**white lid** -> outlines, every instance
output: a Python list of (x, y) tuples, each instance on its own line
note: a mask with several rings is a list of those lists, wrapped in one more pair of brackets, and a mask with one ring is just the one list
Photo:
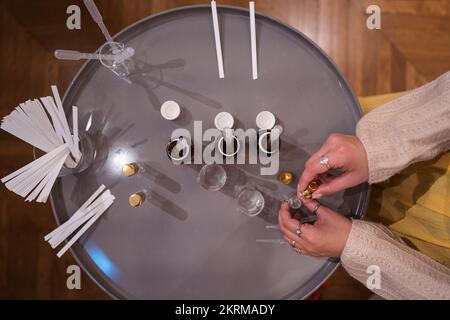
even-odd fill
[(234, 123), (234, 119), (232, 115), (230, 113), (226, 112), (221, 112), (216, 115), (214, 122), (217, 129), (222, 131), (225, 128), (233, 128)]
[(174, 101), (167, 101), (162, 104), (161, 109), (161, 115), (167, 120), (174, 120), (178, 118), (180, 114), (180, 108), (179, 104)]
[(260, 130), (267, 130), (272, 129), (275, 124), (276, 120), (274, 114), (268, 111), (263, 111), (259, 113), (256, 118), (256, 124)]

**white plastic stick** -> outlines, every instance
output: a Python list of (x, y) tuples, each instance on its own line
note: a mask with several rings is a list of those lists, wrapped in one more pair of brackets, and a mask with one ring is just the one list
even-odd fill
[(70, 219), (65, 223), (59, 227), (60, 230), (52, 236), (49, 242), (54, 249), (57, 246), (65, 239), (83, 224), (91, 217), (96, 213), (99, 208), (102, 208), (103, 204), (111, 200), (114, 196), (113, 197), (108, 189), (96, 200), (91, 204), (86, 211), (77, 211), (82, 214), (76, 219)]
[(283, 245), (288, 244), (286, 243), (288, 242), (283, 239), (256, 239), (255, 241), (258, 243), (274, 244)]
[(211, 4), (212, 15), (215, 41), (217, 59), (219, 74), (219, 78), (224, 78), (224, 69), (222, 51), (219, 26), (217, 10), (216, 1), (212, 1)]
[(78, 162), (80, 160), (81, 156), (81, 154), (79, 146), (79, 141), (78, 122), (78, 108), (75, 106), (73, 106), (72, 109), (72, 117), (73, 123), (72, 127), (73, 133), (74, 147), (76, 151), (76, 154), (73, 156), (76, 158), (76, 162)]
[[(63, 224), (56, 229), (45, 237), (44, 239), (48, 240), (50, 239), (49, 243), (53, 243), (59, 240), (56, 240), (60, 238), (63, 240), (66, 238), (75, 230), (86, 220), (82, 220), (87, 216), (102, 203), (113, 197), (108, 189), (106, 192), (105, 192), (89, 206), (86, 208), (81, 208), (75, 212), (73, 216)], [(70, 226), (75, 226), (75, 228), (70, 231)]]
[(56, 163), (54, 168), (52, 172), (50, 173), (51, 175), (48, 182), (43, 189), (39, 195), (36, 200), (37, 202), (44, 203), (47, 201), (48, 197), (56, 179), (57, 179), (59, 173), (65, 161), (65, 158), (63, 158), (57, 163)]
[[(69, 219), (68, 221), (75, 219), (77, 219), (85, 214), (83, 211), (85, 211), (88, 206), (94, 201), (105, 188), (105, 185), (102, 184), (89, 198)], [(62, 225), (51, 232), (44, 237), (46, 241), (55, 235), (60, 227), (64, 225), (63, 223)]]
[(76, 233), (67, 243), (57, 254), (59, 258), (80, 238), (91, 226), (112, 204), (114, 200), (114, 198), (107, 203), (106, 202), (105, 207), (94, 216)]
[(256, 35), (255, 13), (255, 6), (254, 1), (250, 1), (249, 3), (250, 19), (250, 25), (251, 41), (251, 45), (252, 67), (252, 74), (254, 81), (258, 78), (257, 57)]
[(56, 158), (52, 161), (45, 163), (41, 166), (33, 168), (33, 170), (30, 170), (13, 180), (7, 183), (7, 184), (21, 180), (21, 181), (17, 183), (12, 189), (15, 193), (23, 197), (30, 193), (44, 178), (48, 173), (52, 171), (55, 165), (63, 156), (67, 156), (68, 152), (64, 154), (58, 154)]
[(71, 134), (65, 114), (61, 99), (57, 88), (54, 84), (51, 87), (52, 93), (53, 91), (54, 100), (56, 104), (58, 112), (58, 116), (61, 122), (66, 136), (69, 140), (70, 141), (66, 141), (68, 144), (73, 146), (73, 139), (71, 139)]
[(28, 170), (36, 166), (39, 166), (49, 161), (55, 157), (63, 149), (69, 147), (65, 144), (59, 147), (51, 152), (44, 155), (30, 163), (10, 174), (1, 179), (1, 182), (4, 183), (10, 180)]

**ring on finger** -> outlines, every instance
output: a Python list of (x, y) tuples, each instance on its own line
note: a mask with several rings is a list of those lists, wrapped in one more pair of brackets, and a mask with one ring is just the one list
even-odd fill
[(323, 165), (329, 170), (331, 169), (329, 158), (325, 155), (322, 155), (320, 158), (320, 164)]
[(301, 249), (299, 248), (296, 250), (298, 254), (302, 255), (303, 253)]
[(292, 240), (291, 243), (291, 247), (294, 248), (295, 248), (296, 241), (294, 240)]
[(319, 202), (317, 202), (313, 210), (311, 211), (315, 214), (317, 214), (318, 209), (322, 206), (321, 205)]
[(296, 235), (300, 237), (301, 233), (302, 235), (301, 227), (302, 225), (300, 221), (296, 229), (295, 230)]

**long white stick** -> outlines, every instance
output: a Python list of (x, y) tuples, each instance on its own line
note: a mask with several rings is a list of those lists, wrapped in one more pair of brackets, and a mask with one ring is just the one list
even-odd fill
[(103, 204), (114, 198), (108, 189), (85, 210), (77, 211), (82, 214), (76, 219), (70, 219), (65, 223), (59, 227), (57, 233), (53, 234), (49, 242), (54, 249), (57, 246), (65, 239), (71, 234), (81, 225), (85, 223), (88, 219), (94, 215), (99, 208), (102, 208)]
[(56, 255), (60, 258), (83, 234), (90, 228), (92, 224), (96, 222), (101, 215), (112, 205), (114, 199), (107, 203), (106, 202), (106, 206), (94, 216), (76, 233), (68, 242)]
[(65, 158), (61, 158), (60, 162), (56, 163), (50, 178), (47, 184), (43, 189), (36, 200), (36, 201), (41, 203), (45, 203), (47, 200), (52, 188), (65, 161)]
[(77, 162), (80, 160), (81, 156), (81, 154), (79, 146), (79, 141), (78, 122), (78, 108), (75, 106), (72, 107), (73, 127), (73, 135), (74, 145), (76, 152), (75, 157)]
[[(102, 184), (89, 198), (69, 219), (68, 221), (77, 219), (85, 214), (85, 212), (84, 212), (86, 209), (103, 191), (106, 188), (104, 184)], [(45, 236), (44, 238), (46, 241), (53, 237), (56, 234), (59, 227), (54, 230)], [(64, 225), (63, 223), (60, 227)]]
[(211, 4), (212, 15), (215, 41), (217, 59), (219, 74), (219, 78), (224, 78), (224, 69), (222, 51), (219, 26), (217, 10), (216, 1), (212, 1)]
[(39, 166), (46, 162), (51, 160), (65, 148), (69, 147), (65, 144), (59, 147), (51, 152), (44, 155), (30, 163), (10, 174), (1, 179), (1, 182), (4, 183), (10, 180), (28, 170), (36, 166)]
[(257, 57), (256, 35), (255, 11), (255, 6), (254, 1), (250, 1), (249, 3), (250, 19), (250, 25), (251, 41), (251, 45), (252, 67), (252, 74), (254, 81), (258, 78)]

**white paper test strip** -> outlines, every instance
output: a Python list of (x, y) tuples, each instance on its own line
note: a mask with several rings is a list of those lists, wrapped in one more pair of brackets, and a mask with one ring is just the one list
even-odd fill
[(114, 202), (115, 198), (109, 190), (105, 190), (105, 186), (101, 185), (78, 210), (64, 223), (43, 238), (50, 244), (52, 248), (56, 248), (59, 245), (78, 229), (80, 229), (75, 234), (57, 254), (60, 258), (98, 219)]
[(218, 17), (216, 2), (217, 1), (211, 1), (211, 8), (212, 14), (215, 42), (217, 59), (219, 75), (219, 78), (224, 78), (224, 69), (222, 51), (220, 33)]
[[(81, 217), (86, 213), (84, 212), (87, 208), (103, 191), (106, 187), (102, 184), (91, 196), (74, 214), (70, 217), (68, 221), (73, 221)], [(66, 227), (64, 223), (44, 237), (45, 241), (49, 241), (48, 240)]]
[(34, 188), (34, 190), (25, 201), (31, 201), (38, 197), (37, 201), (42, 203), (42, 200), (46, 200), (50, 192), (52, 186), (66, 158), (69, 153), (68, 146), (65, 144), (37, 159), (25, 166), (3, 178), (2, 181), (8, 189), (25, 198)]
[(113, 201), (112, 199), (111, 201), (106, 204), (105, 205), (102, 209), (102, 210), (97, 213), (79, 230), (67, 243), (57, 254), (58, 258), (60, 258), (84, 233), (90, 228), (92, 224), (96, 222), (105, 211), (112, 205)]
[(101, 209), (104, 204), (108, 202), (113, 198), (114, 198), (111, 194), (109, 190), (107, 190), (97, 199), (93, 203), (93, 204), (86, 209), (86, 212), (82, 211), (83, 215), (76, 219), (69, 219), (64, 225), (64, 226), (58, 233), (54, 234), (48, 242), (51, 244), (52, 248), (54, 248), (58, 245), (78, 228), (94, 215), (96, 214), (99, 209)]
[(251, 45), (252, 68), (252, 75), (255, 81), (258, 77), (257, 49), (256, 38), (256, 32), (255, 11), (255, 6), (254, 1), (250, 1), (249, 4), (250, 23)]
[(46, 153), (39, 158), (1, 179), (8, 189), (25, 198), (29, 201), (45, 202), (48, 198), (52, 187), (64, 164), (69, 168), (75, 168), (82, 157), (79, 145), (80, 141), (78, 131), (78, 109), (74, 105), (72, 109), (72, 118), (73, 134), (71, 133), (58, 91), (56, 86), (51, 86), (54, 97), (45, 97), (41, 98), (42, 103), (36, 99), (23, 102), (9, 114), (3, 118), (0, 128)]

